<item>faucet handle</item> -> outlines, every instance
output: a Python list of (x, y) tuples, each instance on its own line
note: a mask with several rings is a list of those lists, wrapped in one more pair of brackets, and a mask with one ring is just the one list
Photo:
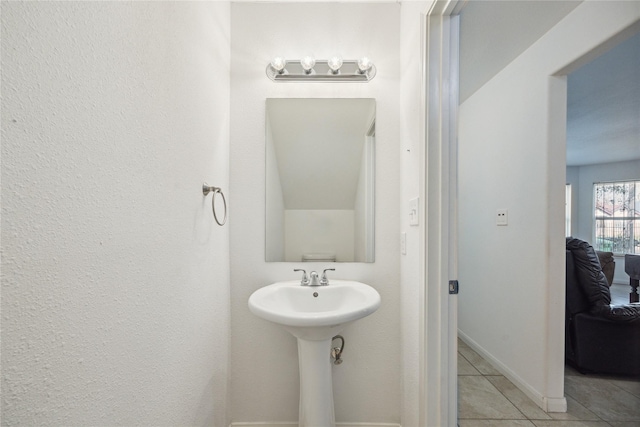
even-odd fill
[(335, 271), (335, 268), (329, 268), (323, 270), (321, 281), (320, 280), (321, 285), (325, 286), (329, 284), (329, 282), (328, 278), (326, 274), (326, 271)]
[(303, 272), (303, 275), (301, 280), (301, 284), (302, 286), (306, 286), (309, 285), (309, 279), (307, 275), (306, 270), (302, 269), (295, 269), (292, 271), (297, 272)]

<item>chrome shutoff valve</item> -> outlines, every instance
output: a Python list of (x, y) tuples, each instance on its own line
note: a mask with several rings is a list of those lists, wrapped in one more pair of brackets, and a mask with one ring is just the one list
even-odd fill
[(332, 338), (332, 342), (336, 340), (340, 340), (341, 344), (338, 346), (332, 348), (331, 353), (331, 360), (332, 358), (334, 364), (337, 365), (341, 364), (343, 360), (341, 358), (344, 349), (345, 343), (344, 339), (341, 335), (337, 335)]

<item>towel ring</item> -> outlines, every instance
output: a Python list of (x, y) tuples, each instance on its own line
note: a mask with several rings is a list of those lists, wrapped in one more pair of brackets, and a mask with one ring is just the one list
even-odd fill
[[(213, 215), (215, 220), (218, 225), (222, 226), (226, 223), (227, 217), (227, 208), (226, 199), (220, 187), (210, 186), (205, 182), (202, 187), (203, 194), (206, 196), (211, 192), (213, 193), (212, 202), (212, 209)], [(220, 194), (222, 198), (224, 205), (224, 217), (221, 223), (219, 220), (216, 213), (215, 204), (215, 198), (216, 194)]]

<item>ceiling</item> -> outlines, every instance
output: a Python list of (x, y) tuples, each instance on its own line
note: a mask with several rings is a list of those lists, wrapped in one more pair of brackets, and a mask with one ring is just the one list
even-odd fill
[[(568, 80), (567, 166), (575, 166), (640, 159), (640, 35), (636, 35), (570, 74)], [(464, 101), (581, 3), (577, 1), (496, 1), (470, 0), (462, 10), (460, 32), (460, 103)]]
[(640, 159), (640, 32), (626, 41), (570, 74), (568, 80), (567, 139), (567, 166), (574, 166), (615, 162)]

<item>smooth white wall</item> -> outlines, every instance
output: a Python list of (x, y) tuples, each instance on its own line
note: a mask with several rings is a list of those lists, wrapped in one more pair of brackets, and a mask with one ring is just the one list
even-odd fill
[(229, 322), (229, 288), (228, 227), (214, 225), (209, 197), (205, 199), (200, 188), (205, 180), (228, 191), (229, 19), (229, 3), (121, 2), (2, 2), (2, 425), (226, 425)]
[[(591, 242), (594, 242), (594, 228), (593, 187), (594, 183), (602, 182), (632, 180), (640, 180), (640, 160), (631, 161), (611, 163), (595, 165), (588, 165), (570, 168), (577, 171), (577, 178), (575, 181), (574, 187), (576, 206), (575, 227), (573, 228), (575, 237)], [(615, 268), (614, 283), (623, 284), (629, 284), (629, 277), (624, 270), (624, 256), (615, 256), (615, 260), (616, 264)]]
[[(336, 261), (354, 261), (354, 210), (299, 210), (287, 209), (285, 213), (285, 260), (295, 262), (301, 261), (304, 254), (328, 253), (336, 256)], [(309, 238), (310, 235), (314, 236), (312, 243)]]
[[(461, 105), (459, 145), (460, 153), (460, 270), (459, 331), (494, 362), (543, 407), (553, 410), (562, 409), (563, 381), (564, 239), (564, 187), (565, 179), (563, 122), (566, 121), (566, 79), (551, 75), (567, 73), (593, 56), (594, 52), (611, 46), (613, 37), (640, 19), (640, 2), (584, 2)], [(495, 225), (496, 210), (500, 208), (509, 209), (509, 225), (501, 228)]]
[[(382, 305), (376, 313), (347, 327), (343, 334), (347, 342), (344, 363), (333, 368), (336, 419), (340, 422), (400, 422), (400, 330), (398, 230), (399, 146), (399, 61), (400, 7), (397, 3), (375, 4), (319, 3), (233, 3), (231, 9), (232, 78), (231, 83), (231, 187), (233, 214), (231, 218), (232, 360), (232, 391), (231, 408), (233, 421), (296, 421), (298, 417), (298, 368), (296, 340), (276, 325), (255, 317), (248, 310), (247, 301), (252, 291), (274, 282), (299, 278), (292, 268), (312, 268), (335, 267), (328, 277), (359, 280), (376, 288), (382, 296)], [(335, 97), (376, 98), (376, 263), (339, 263), (335, 264), (265, 263), (264, 245), (265, 233), (265, 197), (263, 184), (265, 173), (265, 99), (275, 97)], [(265, 74), (265, 67), (276, 54), (295, 59), (310, 53), (321, 60), (337, 53), (348, 59), (367, 55), (374, 59), (378, 73), (370, 83), (302, 83), (280, 84), (270, 81)], [(323, 167), (310, 159), (310, 166)]]

